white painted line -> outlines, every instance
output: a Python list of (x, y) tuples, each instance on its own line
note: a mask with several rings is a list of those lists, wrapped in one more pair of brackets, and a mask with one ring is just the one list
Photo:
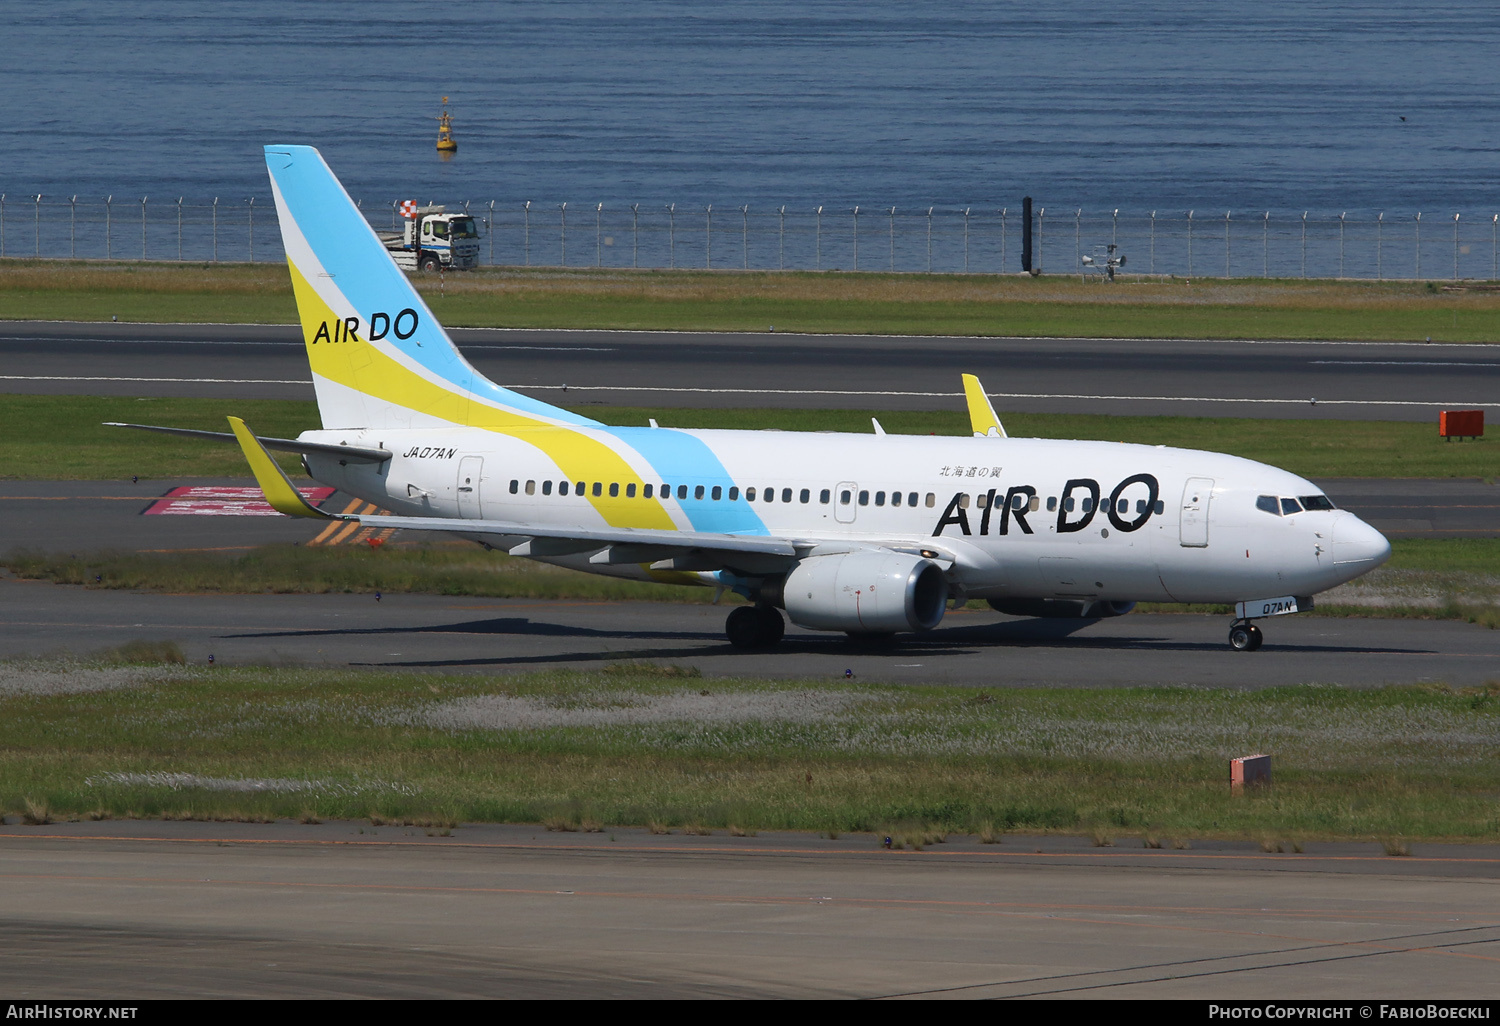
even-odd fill
[[(1471, 401), (1360, 400), (1312, 399), (1308, 397), (1274, 398), (1138, 395), (1103, 395), (1048, 393), (1015, 393), (987, 392), (993, 398), (1212, 403), (1381, 406), (1456, 407), (1496, 407), (1499, 403)], [(517, 391), (541, 390), (713, 394), (758, 395), (825, 395), (829, 396), (950, 398), (963, 397), (964, 392), (944, 391), (864, 391), (821, 389), (752, 389), (646, 386), (602, 386), (513, 384), (502, 386)]]
[(109, 382), (140, 383), (200, 383), (223, 384), (272, 384), (313, 385), (312, 379), (230, 379), (196, 378), (134, 377), (16, 375), (0, 375), (0, 380), (9, 381)]
[(1397, 361), (1357, 360), (1311, 360), (1310, 365), (1386, 366), (1423, 366), (1446, 367), (1500, 367), (1500, 363), (1491, 362), (1443, 361), (1429, 361), (1419, 360)]

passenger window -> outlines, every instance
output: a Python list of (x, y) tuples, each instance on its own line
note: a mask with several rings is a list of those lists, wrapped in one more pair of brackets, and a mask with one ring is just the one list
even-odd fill
[(1048, 512), (1055, 512), (1057, 507), (1057, 498), (1054, 496), (1047, 498), (1047, 508)]
[(1082, 510), (1084, 513), (1088, 513), (1092, 511), (1094, 503), (1092, 496), (1084, 498), (1082, 502)]
[(1277, 497), (1268, 495), (1262, 495), (1257, 497), (1256, 504), (1257, 509), (1279, 516), (1281, 515), (1280, 508)]
[(870, 494), (868, 490), (861, 490), (859, 493), (859, 506), (869, 506)]
[(717, 501), (721, 499), (723, 492), (721, 486), (713, 486), (711, 493), (711, 499)]
[(737, 487), (731, 486), (728, 492), (728, 497), (730, 501), (737, 501), (739, 497), (739, 491)]
[(918, 492), (908, 493), (907, 504), (912, 507), (916, 507), (918, 504)]
[(827, 489), (822, 489), (820, 492), (819, 502), (825, 505), (830, 503), (831, 499), (831, 490)]
[(1281, 510), (1283, 515), (1291, 515), (1302, 511), (1302, 508), (1295, 498), (1283, 497), (1280, 500)]
[(580, 496), (584, 496), (586, 492), (586, 484), (582, 481), (576, 482), (575, 493)]
[(684, 484), (685, 485), (679, 485), (677, 491), (677, 498), (684, 501), (687, 497), (688, 491), (688, 486)]
[(619, 483), (611, 483), (609, 486), (609, 497), (619, 497)]
[(1164, 500), (1158, 500), (1155, 505), (1155, 514), (1160, 515), (1164, 513)]
[(961, 493), (958, 498), (958, 505), (960, 509), (967, 509), (970, 505), (970, 496), (966, 493)]
[(770, 503), (775, 501), (775, 488), (765, 488), (763, 491), (763, 502)]
[(642, 493), (642, 497), (646, 499), (651, 499), (653, 496), (653, 485), (649, 483), (643, 485)]
[(976, 495), (975, 504), (977, 508), (982, 509), (986, 508), (989, 498), (987, 494)]
[(705, 488), (703, 485), (697, 485), (694, 490), (694, 499), (700, 501), (704, 498)]
[(934, 508), (936, 503), (936, 498), (935, 493), (927, 493), (925, 499), (925, 504), (927, 508)]
[(527, 480), (525, 487), (525, 492), (528, 496), (535, 495), (536, 491), (536, 482), (533, 480)]
[(1029, 500), (1029, 510), (1033, 512), (1037, 511), (1040, 507), (1040, 501), (1039, 497), (1032, 495)]
[(782, 491), (781, 501), (785, 503), (790, 503), (792, 500), (792, 489), (788, 488), (783, 488)]
[(550, 480), (542, 482), (541, 492), (545, 496), (551, 495), (553, 484)]
[(1063, 502), (1064, 512), (1073, 512), (1075, 509), (1075, 503), (1076, 501), (1072, 496), (1068, 496)]
[(635, 497), (637, 488), (635, 483), (628, 483), (626, 487), (626, 497), (633, 498)]
[(852, 494), (850, 490), (843, 490), (840, 494), (840, 504), (845, 505), (851, 504)]
[(803, 488), (800, 492), (799, 499), (802, 504), (806, 504), (810, 502), (811, 494), (809, 489)]
[(558, 494), (561, 496), (568, 496), (570, 488), (569, 482), (563, 481), (558, 484)]
[(756, 488), (752, 486), (747, 488), (745, 491), (745, 498), (747, 502), (751, 502), (755, 500), (756, 496)]
[(509, 492), (512, 494), (518, 494), (519, 490), (519, 481), (514, 479), (510, 481)]
[(884, 491), (877, 491), (875, 495), (875, 505), (882, 508), (885, 504), (886, 494)]
[(902, 494), (898, 491), (893, 491), (891, 494), (891, 506), (898, 507), (902, 505)]
[(1120, 499), (1117, 505), (1117, 512), (1121, 514), (1128, 512), (1128, 500)]

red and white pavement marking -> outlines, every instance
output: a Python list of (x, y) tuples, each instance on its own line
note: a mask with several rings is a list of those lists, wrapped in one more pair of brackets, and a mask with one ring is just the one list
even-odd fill
[[(281, 516), (265, 500), (258, 487), (203, 486), (183, 486), (174, 488), (144, 511), (144, 515), (251, 516)], [(318, 506), (336, 491), (331, 487), (305, 487), (297, 489), (312, 506)]]

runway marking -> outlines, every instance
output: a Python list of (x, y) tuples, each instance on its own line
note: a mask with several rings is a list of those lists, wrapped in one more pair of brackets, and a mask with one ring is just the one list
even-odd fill
[[(1114, 395), (1055, 393), (1009, 393), (992, 391), (987, 393), (991, 398), (1105, 401), (1132, 401), (1277, 405), (1453, 407), (1496, 407), (1500, 403), (1463, 400), (1435, 400), (1317, 399), (1310, 397), (1267, 398), (1143, 395)], [(501, 387), (523, 392), (527, 390), (633, 392), (695, 394), (944, 398), (961, 398), (965, 393), (952, 391), (715, 388), (701, 387), (594, 385), (569, 385), (506, 384)]]
[(139, 377), (95, 376), (18, 375), (0, 375), (0, 381), (46, 381), (92, 383), (105, 382), (130, 383), (183, 383), (248, 384), (313, 385), (312, 379), (242, 379), (196, 378)]
[(1472, 361), (1436, 361), (1414, 360), (1407, 361), (1345, 360), (1310, 360), (1311, 365), (1386, 366), (1425, 366), (1448, 367), (1500, 367), (1500, 363)]
[(604, 841), (596, 845), (554, 843), (470, 841), (447, 839), (411, 840), (203, 837), (154, 837), (139, 835), (84, 835), (7, 832), (0, 832), (0, 839), (206, 844), (309, 845), (328, 847), (436, 847), (470, 849), (584, 853), (632, 852), (673, 854), (854, 856), (863, 858), (948, 859), (983, 857), (1005, 860), (1026, 859), (1121, 859), (1188, 862), (1241, 861), (1272, 863), (1302, 862), (1379, 863), (1395, 868), (1422, 863), (1470, 865), (1500, 865), (1500, 858), (1444, 856), (1336, 855), (1299, 853), (1216, 853), (1152, 850), (1100, 852), (1053, 852), (936, 850), (912, 851), (877, 848), (862, 850), (710, 844), (684, 846), (624, 844)]
[[(265, 346), (302, 349), (306, 346), (302, 341), (283, 340), (205, 339), (130, 339), (106, 336), (93, 337), (14, 336), (0, 335), (0, 344), (11, 342), (82, 343), (103, 343), (123, 345), (243, 346)], [(480, 343), (463, 347), (467, 349), (578, 352), (617, 352), (617, 347), (510, 345)]]
[[(310, 546), (319, 546), (330, 543), (329, 538), (345, 524), (341, 521), (335, 520), (327, 524), (321, 532), (306, 544)], [(341, 515), (351, 514), (362, 504), (362, 500), (356, 498), (351, 500), (341, 512)]]

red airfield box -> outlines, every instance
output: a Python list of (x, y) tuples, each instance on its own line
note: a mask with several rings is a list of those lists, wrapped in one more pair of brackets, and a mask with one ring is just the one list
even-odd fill
[(1444, 410), (1439, 412), (1439, 435), (1444, 438), (1459, 437), (1467, 437), (1476, 438), (1484, 435), (1484, 410)]
[(1231, 759), (1231, 788), (1237, 792), (1248, 786), (1268, 786), (1271, 782), (1271, 756), (1262, 754), (1253, 756)]

